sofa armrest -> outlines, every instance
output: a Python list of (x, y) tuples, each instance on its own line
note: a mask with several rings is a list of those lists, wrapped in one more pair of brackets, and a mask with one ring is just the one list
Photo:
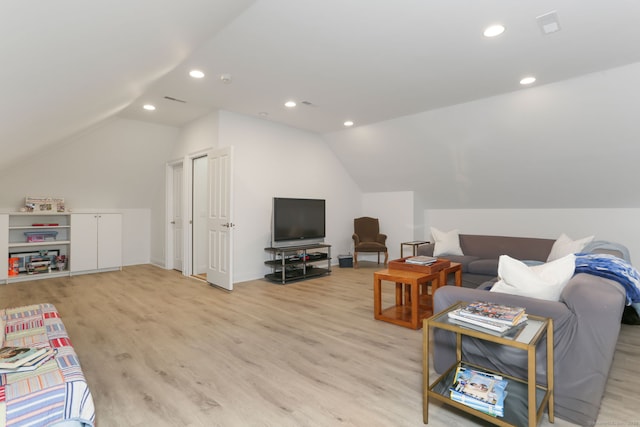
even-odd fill
[(578, 273), (568, 283), (563, 290), (560, 296), (560, 301), (567, 305), (575, 314), (586, 318), (580, 318), (578, 321), (596, 324), (602, 321), (593, 313), (618, 313), (619, 320), (621, 318), (626, 296), (624, 288), (619, 284), (612, 280), (585, 273)]

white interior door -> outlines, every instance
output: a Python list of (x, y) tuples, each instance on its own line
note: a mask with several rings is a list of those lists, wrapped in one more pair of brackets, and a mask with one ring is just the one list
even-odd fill
[(208, 234), (207, 229), (208, 207), (208, 158), (205, 156), (192, 159), (192, 184), (193, 182), (192, 191), (192, 219), (192, 254), (191, 258), (193, 263), (192, 272), (195, 275), (205, 275), (207, 271), (208, 250)]
[(183, 188), (184, 172), (182, 164), (173, 166), (172, 181), (173, 192), (172, 205), (172, 216), (171, 220), (173, 248), (173, 255), (172, 262), (174, 270), (182, 271), (184, 254), (183, 250), (184, 232), (183, 203)]
[(232, 221), (233, 211), (233, 174), (232, 147), (211, 150), (208, 154), (209, 176), (208, 197), (209, 201), (207, 225), (208, 237), (208, 252), (207, 281), (212, 284), (228, 290), (233, 290), (232, 272), (233, 230), (234, 225)]

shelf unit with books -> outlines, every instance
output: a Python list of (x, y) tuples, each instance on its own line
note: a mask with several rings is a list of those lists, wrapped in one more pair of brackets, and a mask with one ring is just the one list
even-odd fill
[[(49, 278), (69, 276), (69, 269), (58, 270), (53, 256), (64, 255), (68, 261), (69, 256), (71, 239), (71, 227), (70, 214), (53, 212), (14, 212), (3, 215), (6, 227), (0, 238), (7, 249), (6, 259), (13, 258), (20, 258), (20, 272), (16, 275), (8, 274), (9, 266), (2, 270), (6, 273), (0, 278), (7, 283)], [(40, 256), (51, 259), (51, 267), (48, 272), (29, 274), (26, 270), (25, 260)], [(5, 262), (1, 262), (0, 269)]]
[[(432, 398), (476, 416), (499, 426), (526, 426), (533, 427), (538, 424), (545, 410), (548, 410), (549, 421), (554, 423), (553, 376), (553, 319), (529, 315), (526, 323), (518, 335), (500, 336), (454, 323), (447, 314), (466, 305), (468, 303), (458, 303), (424, 321), (423, 330), (423, 422), (427, 425), (429, 399)], [(507, 396), (504, 402), (504, 417), (493, 416), (451, 399), (449, 390), (454, 382), (456, 371), (461, 366), (504, 377), (508, 381)], [(527, 379), (521, 379), (505, 375), (462, 360), (462, 337), (469, 337), (519, 349), (527, 353)], [(429, 376), (429, 336), (431, 328), (440, 328), (456, 334), (456, 361), (432, 383)], [(547, 385), (537, 384), (536, 379), (536, 348), (540, 343), (546, 341), (546, 373)]]

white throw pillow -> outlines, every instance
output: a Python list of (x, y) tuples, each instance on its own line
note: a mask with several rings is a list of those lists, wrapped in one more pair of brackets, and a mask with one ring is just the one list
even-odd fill
[(566, 234), (562, 233), (558, 239), (554, 243), (550, 253), (548, 257), (547, 262), (553, 261), (563, 257), (569, 254), (574, 254), (582, 251), (587, 244), (594, 240), (594, 236), (589, 236), (575, 241), (570, 238)]
[(558, 301), (562, 290), (575, 273), (575, 255), (570, 254), (551, 262), (530, 267), (520, 261), (505, 255), (500, 256), (498, 268), (499, 281), (491, 288), (491, 292), (499, 292), (553, 301)]
[(457, 229), (448, 232), (444, 232), (433, 227), (431, 227), (431, 233), (435, 242), (434, 247), (433, 256), (454, 255), (458, 255), (462, 256), (463, 252), (460, 246), (459, 237), (459, 233)]

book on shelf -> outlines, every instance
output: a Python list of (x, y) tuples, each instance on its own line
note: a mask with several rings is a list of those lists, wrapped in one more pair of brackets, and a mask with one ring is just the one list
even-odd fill
[(405, 262), (407, 263), (421, 265), (429, 265), (435, 263), (438, 259), (437, 257), (425, 256), (414, 256), (406, 259)]
[[(477, 401), (477, 400), (460, 393), (452, 392), (450, 397), (454, 401), (458, 402), (467, 406), (495, 417), (504, 417), (504, 408), (491, 405)], [(507, 394), (505, 390), (505, 398)]]
[(504, 412), (504, 401), (507, 394), (506, 389), (508, 381), (503, 379), (501, 376), (482, 371), (471, 369), (460, 365), (456, 370), (454, 381), (450, 389), (450, 396), (452, 400), (459, 402), (494, 416), (503, 416)]
[(0, 369), (14, 369), (30, 362), (46, 353), (48, 349), (45, 347), (27, 347), (5, 346), (0, 349)]
[(463, 313), (463, 309), (456, 309), (448, 313), (448, 317), (458, 324), (462, 323), (466, 325), (472, 325), (483, 328), (487, 330), (497, 332), (501, 334), (506, 334), (511, 329), (523, 324), (528, 319), (525, 317), (521, 317), (517, 324), (509, 324), (496, 321), (490, 318), (479, 318), (468, 316)]
[(514, 307), (490, 302), (474, 301), (461, 308), (460, 314), (466, 317), (481, 319), (485, 319), (510, 325), (514, 325), (518, 323), (522, 317), (527, 316), (524, 307)]

